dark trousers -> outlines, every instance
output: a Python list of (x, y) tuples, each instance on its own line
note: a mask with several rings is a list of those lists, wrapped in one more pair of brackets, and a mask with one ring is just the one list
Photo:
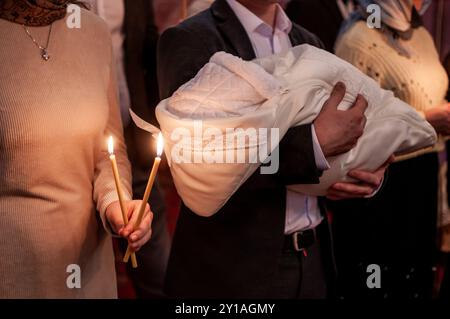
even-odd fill
[(276, 274), (273, 280), (273, 283), (269, 298), (280, 299), (323, 299), (327, 297), (327, 283), (326, 268), (324, 264), (326, 258), (323, 258), (324, 251), (321, 246), (321, 238), (319, 237), (313, 245), (308, 248), (305, 252), (302, 251), (298, 252), (291, 248), (284, 247), (278, 261), (278, 266)]
[[(446, 253), (446, 261), (443, 280), (441, 284), (440, 292), (439, 297), (442, 299), (446, 300), (450, 300), (450, 254)], [(448, 198), (447, 198), (449, 206), (450, 206), (450, 169), (448, 169), (447, 172), (447, 194)], [(450, 141), (447, 141), (446, 146), (447, 158), (450, 162)]]
[(449, 301), (450, 299), (450, 254), (446, 254), (446, 263), (444, 273), (444, 277), (440, 287), (439, 298), (443, 300)]
[[(391, 165), (384, 186), (374, 198), (333, 203), (331, 207), (334, 213), (333, 221), (336, 258), (338, 272), (339, 294), (342, 298), (428, 299), (432, 297), (434, 266), (436, 256), (438, 173), (438, 154), (432, 153)], [(368, 288), (367, 279), (370, 274), (367, 268), (372, 263), (381, 267), (381, 288)]]

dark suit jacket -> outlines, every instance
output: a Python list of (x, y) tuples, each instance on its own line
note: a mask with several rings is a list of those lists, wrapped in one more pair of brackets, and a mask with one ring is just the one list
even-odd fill
[[(316, 168), (312, 144), (311, 124), (290, 129), (280, 144), (280, 169), (276, 175), (261, 175), (258, 169), (231, 198), (221, 210), (210, 218), (200, 217), (182, 205), (174, 239), (166, 279), (166, 292), (169, 296), (193, 298), (199, 297), (210, 298), (222, 297), (229, 298), (259, 298), (270, 297), (271, 284), (283, 246), (285, 221), (286, 185), (301, 183), (317, 183), (321, 172)], [(158, 76), (161, 98), (167, 98), (181, 85), (193, 77), (208, 61), (215, 52), (224, 51), (241, 57), (247, 60), (255, 59), (255, 55), (250, 40), (238, 19), (225, 0), (217, 0), (209, 9), (164, 32), (160, 39), (158, 51)], [(321, 47), (320, 41), (313, 35), (296, 24), (289, 35), (294, 45), (307, 43)]]
[(324, 44), (327, 51), (334, 52), (334, 45), (343, 20), (342, 15), (337, 5), (336, 0), (291, 0), (286, 9), (287, 14), (292, 21), (304, 27), (319, 37)]
[[(159, 97), (157, 81), (156, 58), (157, 44), (159, 36), (154, 20), (152, 0), (125, 0), (125, 11), (124, 32), (125, 36), (124, 49), (125, 70), (131, 102), (131, 107), (136, 114), (148, 121), (156, 125), (157, 123), (154, 110), (159, 101)], [(133, 174), (133, 186), (135, 193), (135, 197), (142, 196), (147, 182), (148, 172), (153, 162), (154, 154), (148, 145), (151, 138), (150, 134), (138, 128), (131, 122), (125, 129), (125, 135), (129, 157), (132, 164)], [(163, 202), (161, 198), (158, 202)]]
[(154, 109), (159, 102), (158, 87), (156, 71), (156, 49), (159, 36), (157, 28), (155, 24), (152, 0), (125, 0), (125, 11), (124, 32), (126, 36), (124, 45), (125, 57), (125, 68), (132, 106), (134, 111), (138, 114), (156, 124)]
[[(154, 110), (159, 101), (156, 65), (156, 56), (157, 44), (159, 36), (157, 28), (154, 21), (154, 16), (152, 0), (125, 0), (125, 9), (124, 32), (125, 36), (124, 49), (125, 70), (131, 101), (131, 107), (136, 114), (155, 125), (157, 124)], [(133, 168), (139, 168), (144, 171), (146, 176), (139, 176), (139, 182), (144, 184), (144, 188), (148, 174), (148, 169), (151, 165), (154, 155), (148, 146), (150, 135), (135, 126), (133, 122), (129, 124), (125, 131), (130, 159), (132, 160)]]

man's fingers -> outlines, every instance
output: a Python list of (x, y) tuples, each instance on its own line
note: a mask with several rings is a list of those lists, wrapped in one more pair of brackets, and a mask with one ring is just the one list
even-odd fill
[(381, 184), (382, 176), (379, 176), (373, 173), (370, 173), (365, 171), (355, 170), (351, 170), (348, 174), (349, 176), (359, 180), (359, 181), (365, 183), (363, 184), (368, 184), (373, 186), (377, 188)]
[(361, 124), (361, 128), (363, 134), (364, 130), (364, 129), (366, 125), (367, 121), (367, 117), (363, 114), (363, 117), (360, 124)]
[(393, 161), (392, 159), (391, 161), (391, 157), (394, 158), (392, 155), (385, 163), (374, 172), (374, 174), (382, 176), (384, 176), (384, 174), (386, 170)]
[(367, 100), (361, 95), (359, 93), (354, 103), (350, 109), (354, 112), (364, 115), (365, 112), (368, 107), (368, 103)]
[(341, 192), (348, 193), (349, 197), (353, 195), (358, 197), (371, 195), (374, 191), (372, 187), (364, 185), (359, 185), (351, 183), (336, 183), (331, 187), (335, 190)]
[(329, 98), (325, 103), (323, 109), (330, 107), (333, 107), (334, 109), (338, 109), (337, 108), (342, 101), (344, 97), (346, 92), (346, 88), (344, 84), (342, 82), (338, 82), (334, 87), (331, 94)]

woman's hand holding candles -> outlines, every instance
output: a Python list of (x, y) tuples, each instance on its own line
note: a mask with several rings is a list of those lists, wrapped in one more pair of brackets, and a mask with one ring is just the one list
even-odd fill
[[(117, 193), (119, 200), (109, 205), (106, 212), (106, 217), (114, 232), (119, 235), (128, 239), (131, 250), (126, 250), (131, 254), (132, 266), (133, 268), (137, 268), (137, 260), (134, 252), (140, 249), (140, 247), (150, 239), (151, 235), (151, 224), (153, 216), (151, 212), (148, 204), (142, 205), (142, 201), (125, 201), (123, 194), (121, 182), (116, 159), (114, 152), (114, 141), (112, 135), (108, 140), (108, 151), (110, 155), (110, 159)], [(139, 218), (139, 227), (134, 229), (134, 225), (136, 224)], [(131, 223), (129, 222), (131, 218)]]
[(114, 232), (120, 236), (128, 239), (129, 246), (133, 252), (138, 251), (150, 238), (152, 233), (151, 226), (153, 215), (148, 204), (146, 204), (142, 220), (139, 226), (134, 230), (134, 226), (137, 220), (142, 201), (140, 200), (134, 200), (130, 201), (124, 201), (125, 208), (129, 219), (129, 223), (125, 224), (122, 216), (121, 207), (119, 201), (114, 202), (109, 205), (106, 211), (106, 218)]
[[(153, 165), (148, 181), (143, 198), (142, 203), (147, 203), (152, 190), (153, 186), (159, 167), (161, 160), (161, 156), (163, 151), (164, 143), (163, 138), (161, 133), (159, 133), (157, 143), (157, 156), (154, 161)], [(141, 205), (136, 221), (128, 223), (134, 225), (134, 230), (139, 229), (145, 215), (145, 206)], [(124, 262), (128, 262), (128, 260), (133, 251), (132, 245), (129, 245), (123, 260)]]

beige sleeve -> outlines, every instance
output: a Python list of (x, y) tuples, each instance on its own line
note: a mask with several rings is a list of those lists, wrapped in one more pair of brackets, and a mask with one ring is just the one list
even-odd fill
[(118, 101), (117, 88), (113, 63), (111, 63), (110, 70), (110, 76), (107, 94), (108, 95), (109, 113), (107, 125), (103, 135), (104, 142), (100, 144), (100, 155), (97, 159), (95, 168), (94, 187), (94, 199), (97, 205), (97, 208), (106, 231), (111, 232), (109, 224), (106, 220), (105, 215), (106, 210), (109, 205), (118, 199), (115, 183), (110, 160), (108, 155), (107, 144), (108, 137), (112, 135), (114, 139), (114, 151), (116, 158), (125, 200), (132, 200), (132, 186), (131, 166), (127, 154), (123, 133), (123, 129)]

